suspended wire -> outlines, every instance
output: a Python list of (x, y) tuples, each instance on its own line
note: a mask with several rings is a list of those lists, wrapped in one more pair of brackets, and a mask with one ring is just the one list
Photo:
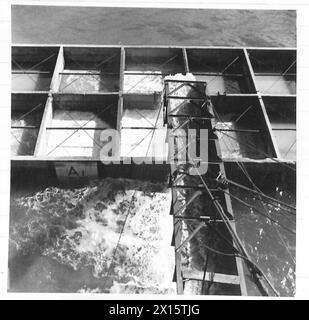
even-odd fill
[(31, 113), (38, 108), (44, 104), (40, 103), (34, 107), (33, 108), (22, 115), (16, 120), (14, 121), (19, 121), (21, 120)]
[[(279, 294), (263, 272), (259, 266), (258, 266), (252, 261), (248, 257), (248, 255), (245, 250), (240, 240), (236, 234), (235, 234), (228, 221), (224, 219), (225, 214), (218, 209), (217, 204), (218, 203), (214, 202), (215, 206), (217, 209), (228, 229), (234, 239), (234, 242), (236, 239), (236, 244), (238, 244), (244, 253), (244, 258), (256, 268), (263, 277), (270, 288), (272, 289), (276, 296), (279, 296)], [(198, 170), (196, 168), (196, 170), (198, 174), (208, 193), (209, 193), (211, 197), (212, 199), (211, 193), (203, 179), (200, 174)], [(263, 285), (259, 283), (259, 279), (255, 273), (256, 280), (257, 280), (259, 284), (259, 288), (264, 291), (266, 290), (261, 286)]]
[[(296, 60), (294, 60), (284, 72), (279, 75), (280, 76), (285, 76), (285, 75), (292, 67), (296, 62)], [(274, 82), (265, 92), (265, 93), (269, 93), (267, 92), (277, 83), (282, 79), (279, 79), (275, 81)]]
[(245, 260), (246, 261), (255, 267), (255, 268), (265, 280), (274, 292), (276, 296), (280, 296), (278, 292), (273, 286), (270, 282), (267, 277), (257, 263), (253, 261), (247, 257), (241, 254), (238, 249), (235, 248), (233, 244), (229, 241), (224, 238), (216, 229), (213, 229), (222, 239), (227, 241), (228, 243), (232, 248), (235, 252), (236, 253), (229, 253), (218, 250), (211, 247), (203, 242), (203, 246), (206, 248), (210, 251), (218, 255), (220, 255), (230, 257), (238, 257)]
[[(265, 203), (269, 205), (275, 207), (273, 208), (277, 208), (276, 205), (272, 204), (271, 204), (263, 199), (261, 199), (259, 193), (257, 196), (259, 199), (264, 208), (268, 216), (269, 214), (269, 213), (265, 207)], [(291, 223), (295, 225), (296, 221), (291, 219), (290, 217), (289, 219), (288, 213), (289, 215), (290, 211), (284, 211), (279, 213), (281, 214), (281, 215)], [(281, 209), (280, 210), (281, 212)]]
[[(245, 249), (237, 235), (232, 228), (228, 219), (224, 212), (221, 211), (220, 208), (223, 210), (220, 204), (218, 204), (216, 200), (213, 197), (207, 185), (197, 169), (192, 159), (190, 159), (202, 182), (206, 190), (209, 194), (211, 198), (214, 202), (215, 206), (227, 228), (232, 236), (232, 237), (241, 250), (243, 252), (247, 262), (254, 266), (257, 271), (258, 269), (259, 274), (262, 275), (268, 285), (278, 297), (278, 293), (261, 269), (253, 262), (249, 259)], [(259, 281), (260, 281), (256, 273), (255, 275), (256, 281), (258, 281), (260, 290), (263, 290), (264, 294), (267, 294), (263, 286)], [(249, 270), (251, 270), (250, 267)]]
[(87, 134), (90, 139), (99, 147), (101, 148), (103, 146), (98, 143), (97, 142), (88, 132), (88, 131), (83, 128), (85, 127), (81, 127), (79, 123), (74, 119), (68, 111), (64, 110), (65, 111), (65, 115), (66, 114), (77, 124), (79, 128), (81, 128), (82, 131)]
[[(279, 230), (276, 224), (273, 225), (276, 231), (280, 241), (281, 241), (291, 259), (295, 266), (296, 262), (295, 259), (293, 256), (293, 255), (288, 247)], [(262, 192), (256, 185), (252, 180), (249, 174), (244, 166), (243, 167), (244, 173), (248, 176), (249, 180), (254, 188), (258, 191)], [(265, 207), (264, 202), (263, 204), (261, 197), (260, 200), (263, 206), (265, 213), (269, 216), (267, 209)], [(295, 221), (292, 222), (295, 224)], [(291, 221), (290, 219), (287, 220)]]
[(278, 163), (283, 166), (288, 168), (294, 171), (296, 171), (296, 169), (290, 166), (275, 158), (274, 158), (265, 152), (248, 143), (241, 142), (232, 136), (224, 132), (221, 133), (227, 136), (231, 139), (236, 141), (240, 144), (251, 148), (251, 149), (256, 151), (261, 154), (262, 154), (273, 161)]
[[(233, 65), (239, 58), (239, 56), (238, 56), (235, 58), (224, 67), (223, 70), (216, 75), (208, 81), (207, 80), (207, 85), (208, 85), (218, 77), (223, 75), (225, 71)], [(199, 60), (195, 58), (195, 60), (199, 62), (200, 62)], [(201, 66), (203, 66), (202, 63)], [(194, 57), (192, 57), (193, 58), (194, 60)]]
[(117, 243), (114, 249), (114, 251), (111, 262), (108, 269), (106, 276), (105, 274), (105, 279), (103, 285), (103, 287), (105, 287), (113, 265), (116, 255), (118, 249), (120, 244), (120, 241), (122, 237), (127, 220), (131, 211), (131, 207), (135, 198), (135, 197), (137, 190), (135, 190), (131, 198), (130, 202), (125, 218), (124, 222), (120, 231), (120, 232)]
[(151, 126), (152, 127), (156, 127), (153, 123), (148, 120), (142, 113), (137, 110), (139, 109), (134, 109), (134, 111), (147, 121)]
[[(147, 78), (151, 76), (151, 74), (147, 74), (147, 75), (137, 82), (131, 87), (129, 89), (125, 91), (127, 93), (131, 91), (133, 89), (140, 83), (142, 82)], [(178, 55), (177, 53), (176, 55), (175, 55), (167, 60), (162, 64), (157, 67), (157, 69), (159, 69), (166, 65), (167, 64), (171, 61), (175, 59)], [(151, 71), (155, 71), (157, 70), (153, 70)]]
[(11, 130), (11, 134), (19, 144), (22, 148), (23, 149), (26, 147), (27, 154), (31, 154), (32, 152), (33, 151), (29, 149), (31, 148), (27, 145), (23, 143), (14, 135), (12, 131)]
[(125, 156), (125, 157), (127, 156), (141, 144), (152, 132), (152, 129), (149, 129), (148, 133), (131, 149)]
[[(28, 73), (26, 73), (27, 77), (32, 80), (35, 85), (37, 85), (37, 81), (31, 77)], [(23, 68), (12, 58), (13, 63), (17, 65), (18, 68), (22, 71), (23, 71)], [(42, 89), (49, 89), (49, 86), (47, 86)]]
[[(20, 74), (27, 74), (28, 71), (29, 73), (39, 66), (40, 65), (44, 63), (50, 59), (54, 56), (55, 56), (54, 52), (53, 54), (48, 57), (49, 58), (44, 59), (38, 63), (34, 65), (29, 69), (26, 71), (25, 71), (22, 69), (20, 70), (25, 72), (22, 73), (15, 76), (14, 75), (14, 79), (18, 78), (18, 77), (22, 75)], [(16, 62), (12, 61), (16, 64), (17, 66)]]
[[(254, 187), (257, 188), (256, 186), (249, 175), (243, 164), (236, 161), (238, 166)], [(277, 227), (278, 226), (274, 225), (281, 241), (286, 248), (291, 258), (292, 256), (292, 255), (289, 250), (280, 233), (278, 229), (277, 231)], [(225, 142), (225, 140), (223, 140), (223, 141), (229, 151), (229, 148)], [(289, 221), (295, 223), (295, 222), (290, 220), (290, 219), (286, 217)], [(218, 118), (220, 119), (219, 115), (217, 113)], [(262, 191), (258, 189), (260, 192), (261, 194), (262, 192)], [(265, 208), (264, 208), (266, 213), (267, 212)], [(294, 261), (293, 257), (292, 260)], [(278, 206), (275, 207), (278, 208)], [(263, 206), (264, 207), (264, 203)], [(214, 111), (215, 113), (215, 110)]]
[(96, 118), (96, 117), (105, 112), (113, 106), (113, 104), (111, 104), (109, 105), (98, 113), (99, 114), (95, 115), (91, 118), (84, 124), (78, 128), (74, 130), (74, 131), (55, 147), (50, 151), (47, 154), (47, 156), (59, 147), (66, 141), (71, 137), (77, 132), (82, 129), (90, 122)]
[[(163, 104), (161, 103), (160, 107), (156, 120), (154, 127), (145, 135), (145, 137), (140, 140), (126, 155), (126, 156), (128, 155), (140, 145), (149, 135), (150, 134), (152, 134), (147, 150), (146, 155), (147, 156), (153, 137), (157, 124), (159, 117)], [(150, 76), (150, 74), (148, 74), (140, 80), (127, 90), (126, 89), (126, 93), (127, 93), (137, 86), (140, 83)], [(167, 60), (162, 64), (157, 67), (157, 69), (162, 67), (174, 59), (179, 55), (177, 53), (176, 55), (172, 57)]]
[[(251, 261), (242, 243), (237, 234), (233, 229), (230, 223), (230, 221), (226, 215), (220, 204), (213, 196), (206, 183), (192, 160), (193, 159), (189, 159), (192, 163), (204, 186), (206, 190), (214, 204), (216, 209), (221, 217), (232, 237), (239, 249), (238, 250), (243, 253), (243, 254), (246, 258), (246, 261), (251, 262), (252, 265), (255, 265), (260, 275), (262, 275), (268, 285), (278, 297), (279, 294), (274, 287), (263, 272), (260, 267), (259, 267)], [(265, 290), (256, 273), (254, 273), (255, 278), (258, 283), (260, 289), (263, 290), (264, 294), (268, 295), (266, 290)]]
[(288, 150), (283, 157), (285, 158), (291, 150), (295, 144), (296, 142), (296, 138)]
[[(115, 55), (110, 56), (102, 61), (98, 64), (96, 64), (91, 68), (94, 69), (95, 69), (113, 59), (118, 54), (113, 54)], [(60, 92), (62, 92), (69, 86), (75, 82), (81, 79), (85, 74), (81, 74), (81, 75), (74, 79), (60, 90)], [(69, 58), (80, 67), (83, 69), (85, 68), (84, 66), (71, 57)], [(95, 76), (91, 74), (86, 74), (88, 75), (92, 77), (94, 79), (100, 81), (98, 82), (104, 85), (103, 81), (99, 78), (99, 79), (95, 77)]]
[(152, 130), (152, 133), (149, 143), (146, 153), (146, 157), (147, 156), (151, 145), (152, 141), (157, 125), (160, 115), (163, 105), (163, 103), (161, 103), (160, 106), (156, 119), (154, 127)]
[(270, 217), (266, 214), (265, 214), (255, 207), (256, 206), (251, 205), (244, 201), (240, 199), (240, 198), (221, 188), (217, 188), (219, 189), (226, 194), (237, 200), (244, 205), (249, 208), (254, 210), (261, 215), (267, 218), (271, 221), (282, 227), (284, 229), (288, 231), (293, 234), (296, 232), (283, 225), (278, 221)]
[[(295, 266), (295, 260), (287, 245), (282, 236), (276, 224), (273, 225), (275, 229), (280, 241), (281, 241), (287, 252), (294, 264)], [(256, 185), (251, 178), (244, 165), (245, 164), (239, 163), (237, 160), (237, 164), (241, 170), (244, 174), (255, 189), (261, 193), (263, 192), (256, 186)], [(268, 215), (267, 209), (265, 207), (263, 202), (261, 200), (261, 202), (266, 213)], [(290, 219), (287, 220), (291, 221)], [(294, 220), (293, 223), (295, 224)], [(228, 147), (227, 147), (228, 149), (230, 148)]]
[[(287, 207), (295, 211), (296, 209), (296, 208), (284, 202), (266, 195), (261, 191), (257, 191), (249, 188), (239, 183), (233, 181), (227, 178), (225, 178), (226, 181), (231, 184), (242, 189), (249, 191), (253, 193), (258, 194), (262, 196), (267, 199), (271, 200)], [(290, 211), (289, 212), (294, 215), (296, 214)], [(280, 209), (282, 209), (281, 207)]]
[[(264, 155), (265, 156), (282, 165), (294, 171), (296, 171), (296, 169), (284, 163), (283, 162), (272, 157), (268, 154), (263, 151), (260, 150), (255, 147), (257, 146), (251, 146), (250, 144), (246, 144), (229, 135), (224, 132), (221, 133), (223, 134), (234, 140), (240, 144), (248, 146), (252, 149), (259, 152), (259, 153)], [(213, 109), (213, 110), (215, 114), (218, 118), (221, 123), (224, 124), (224, 122), (220, 117), (213, 104), (212, 103)]]

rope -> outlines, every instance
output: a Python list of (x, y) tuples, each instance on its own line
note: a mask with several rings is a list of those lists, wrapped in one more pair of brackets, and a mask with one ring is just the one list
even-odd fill
[(104, 288), (105, 286), (108, 278), (112, 267), (114, 262), (115, 258), (120, 242), (121, 238), (123, 234), (126, 223), (131, 210), (131, 207), (135, 198), (135, 197), (137, 190), (135, 190), (130, 201), (130, 203), (126, 214), (125, 219), (120, 232), (117, 243), (115, 247), (111, 262), (108, 269), (106, 276), (105, 274), (105, 279), (103, 285)]

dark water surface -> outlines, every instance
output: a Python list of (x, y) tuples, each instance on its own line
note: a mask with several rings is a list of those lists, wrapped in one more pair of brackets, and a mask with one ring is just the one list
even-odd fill
[(113, 45), (117, 44), (136, 45), (224, 46), (285, 47), (296, 47), (296, 11), (278, 10), (213, 10), (189, 9), (117, 8), (111, 8), (79, 7), (19, 6), (14, 5), (12, 9), (12, 43), (70, 44), (94, 44)]
[[(146, 190), (140, 193), (125, 231), (124, 238), (116, 256), (110, 277), (106, 278), (116, 243), (132, 194), (125, 190), (124, 180), (106, 180), (98, 191), (92, 186), (74, 190), (51, 188), (33, 192), (29, 191), (12, 193), (11, 199), (9, 264), (10, 272), (10, 290), (25, 292), (107, 292), (130, 293), (173, 293), (174, 289), (170, 282), (172, 277), (168, 266), (163, 263), (170, 254), (165, 247), (155, 246), (161, 238), (162, 231), (166, 236), (168, 232), (166, 228), (168, 215), (167, 203), (171, 200), (166, 193), (162, 193), (162, 186), (144, 182), (143, 187)], [(245, 246), (250, 256), (262, 269), (281, 296), (293, 296), (295, 292), (295, 236), (255, 211), (254, 207), (295, 232), (295, 216), (275, 206), (261, 202), (257, 196), (237, 188), (231, 188), (230, 192), (249, 204), (252, 208), (245, 207), (236, 200), (232, 201), (238, 235)], [(271, 195), (291, 205), (295, 205), (295, 194), (279, 186)], [(248, 276), (247, 285), (249, 295), (259, 295), (259, 291)], [(162, 260), (155, 266), (152, 251), (162, 256)], [(171, 249), (169, 238), (165, 246)], [(162, 279), (162, 271), (166, 276), (167, 280)], [(144, 239), (146, 243), (140, 243), (139, 239)]]

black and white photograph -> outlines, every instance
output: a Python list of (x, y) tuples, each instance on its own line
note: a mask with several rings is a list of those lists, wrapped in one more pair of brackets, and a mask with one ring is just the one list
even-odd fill
[(297, 78), (297, 9), (166, 8), (150, 7), (75, 6), (73, 1), (71, 5), (11, 4), (10, 167), (7, 279), (7, 294), (60, 293), (72, 294), (175, 297), (275, 297), (294, 298), (299, 290), (296, 284), (296, 217), (298, 213), (296, 180), (298, 140), (296, 134)]

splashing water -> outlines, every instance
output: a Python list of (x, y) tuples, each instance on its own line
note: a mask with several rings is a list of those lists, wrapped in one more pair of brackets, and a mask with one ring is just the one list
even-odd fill
[[(69, 278), (77, 285), (70, 284), (70, 289), (79, 292), (142, 293), (174, 293), (175, 289), (172, 280), (172, 273), (174, 266), (173, 247), (171, 247), (172, 225), (169, 213), (171, 198), (170, 192), (161, 184), (121, 179), (106, 179), (84, 188), (72, 190), (68, 190), (57, 188), (48, 188), (29, 197), (20, 196), (12, 199), (10, 234), (11, 274), (11, 290), (19, 291), (24, 289), (23, 280), (17, 277), (14, 267), (14, 252), (17, 257), (35, 257), (32, 267), (24, 271), (25, 279), (33, 269), (33, 264), (40, 263), (34, 270), (40, 269), (42, 264), (45, 269), (50, 269), (47, 273), (51, 275), (51, 281), (43, 280), (41, 285), (36, 284), (33, 290), (42, 291), (67, 291), (69, 288), (60, 288), (57, 284), (57, 273), (63, 273), (63, 267), (70, 269), (72, 274)], [(123, 232), (116, 252), (115, 250), (122, 228)], [(74, 274), (82, 275), (83, 279), (76, 281)], [(17, 269), (24, 268), (20, 264)], [(126, 215), (127, 219), (124, 227)]]

